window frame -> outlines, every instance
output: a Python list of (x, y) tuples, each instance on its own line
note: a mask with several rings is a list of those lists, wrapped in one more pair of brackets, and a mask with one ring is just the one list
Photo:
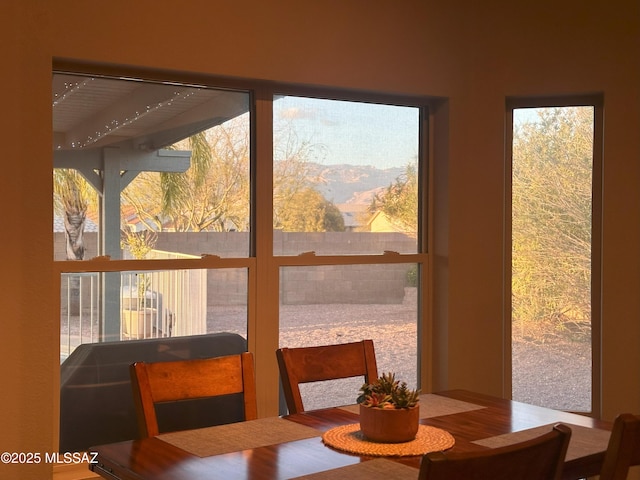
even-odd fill
[[(274, 353), (278, 346), (278, 279), (280, 268), (290, 266), (306, 266), (409, 263), (420, 265), (418, 329), (418, 381), (424, 390), (430, 389), (431, 374), (427, 367), (426, 352), (431, 350), (429, 337), (431, 317), (430, 291), (432, 230), (428, 223), (432, 217), (431, 158), (432, 148), (430, 123), (432, 119), (435, 99), (428, 97), (389, 94), (373, 92), (324, 88), (166, 71), (139, 69), (105, 65), (92, 65), (66, 60), (54, 60), (53, 73), (85, 75), (98, 75), (116, 78), (130, 78), (153, 82), (175, 82), (180, 84), (246, 91), (250, 93), (251, 137), (250, 180), (251, 184), (251, 235), (249, 256), (245, 258), (218, 258), (214, 256), (194, 259), (140, 260), (109, 260), (101, 258), (82, 261), (53, 261), (54, 290), (60, 291), (61, 273), (140, 271), (176, 269), (199, 269), (244, 268), (248, 273), (247, 324), (248, 349), (253, 352), (256, 360), (256, 378), (260, 416), (277, 415), (279, 410), (279, 386), (277, 366)], [(272, 211), (273, 134), (272, 121), (274, 96), (280, 94), (418, 107), (420, 111), (419, 169), (420, 199), (417, 253), (405, 254), (307, 256), (273, 256)], [(55, 313), (59, 325), (60, 303)]]
[(504, 370), (503, 395), (507, 398), (512, 398), (512, 377), (513, 373), (512, 352), (512, 212), (513, 113), (513, 109), (592, 106), (594, 110), (594, 125), (592, 179), (592, 232), (591, 257), (591, 411), (586, 414), (598, 418), (602, 415), (601, 333), (602, 329), (602, 278), (603, 166), (604, 110), (604, 96), (600, 94), (587, 94), (585, 95), (573, 95), (530, 97), (507, 97), (505, 103), (505, 141), (504, 186), (504, 248), (503, 275), (504, 281), (503, 302), (503, 327), (504, 335), (503, 364)]

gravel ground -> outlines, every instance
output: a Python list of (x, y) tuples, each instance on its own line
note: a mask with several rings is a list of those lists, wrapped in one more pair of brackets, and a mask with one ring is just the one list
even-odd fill
[(517, 400), (562, 410), (568, 410), (580, 412), (589, 412), (591, 408), (591, 349), (589, 343), (558, 340), (554, 340), (543, 344), (522, 341), (513, 343), (513, 372), (519, 372), (513, 379), (513, 397)]
[[(415, 321), (417, 307), (415, 289), (407, 289), (404, 304), (378, 305), (327, 304), (317, 305), (281, 305), (281, 326), (280, 345), (303, 346), (337, 343), (362, 340), (362, 332), (366, 332), (366, 337), (374, 340), (379, 372), (392, 371), (401, 379), (414, 386), (417, 373), (415, 359), (417, 332)], [(590, 411), (591, 364), (589, 344), (554, 339), (540, 345), (529, 341), (515, 341), (513, 347), (513, 398), (519, 401), (559, 409), (577, 411)], [(361, 385), (361, 380), (346, 379), (330, 386), (321, 383), (306, 385), (302, 393), (307, 403), (306, 408), (319, 408), (340, 403), (348, 404), (353, 402)], [(208, 331), (232, 331), (244, 335), (246, 312), (243, 307), (220, 307), (211, 309), (208, 316)]]
[[(397, 377), (413, 387), (416, 381), (417, 330), (415, 321), (417, 304), (415, 288), (407, 288), (403, 304), (380, 304), (368, 305), (352, 304), (284, 305), (280, 308), (281, 322), (280, 346), (304, 346), (337, 343), (362, 340), (362, 331), (375, 342), (379, 372), (395, 372)], [(590, 411), (591, 355), (589, 343), (564, 340), (557, 337), (549, 337), (541, 344), (530, 341), (515, 341), (513, 345), (513, 399), (520, 401), (557, 409), (584, 412)], [(306, 386), (305, 398), (314, 397), (313, 404), (308, 404), (306, 408), (318, 408), (339, 402), (347, 404), (353, 402), (361, 385), (359, 380), (343, 380), (337, 387), (320, 384)], [(246, 336), (246, 308), (242, 306), (223, 306), (209, 308), (207, 322), (208, 331), (230, 331)], [(61, 330), (61, 361), (66, 358), (68, 350), (80, 342), (77, 317), (73, 317), (68, 326), (64, 321)], [(67, 343), (66, 332), (70, 326), (72, 331), (72, 346)], [(90, 335), (92, 331), (88, 322), (83, 328), (83, 335)], [(88, 336), (82, 342), (92, 342)]]

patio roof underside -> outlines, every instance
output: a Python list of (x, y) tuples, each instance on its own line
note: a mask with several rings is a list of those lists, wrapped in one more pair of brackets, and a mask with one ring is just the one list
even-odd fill
[(249, 110), (249, 95), (245, 92), (163, 83), (144, 82), (136, 80), (81, 76), (55, 73), (52, 84), (53, 132), (53, 168), (73, 168), (80, 172), (100, 195), (102, 214), (100, 220), (101, 241), (100, 254), (120, 258), (120, 193), (141, 171), (168, 172), (184, 172), (189, 168), (191, 152), (166, 149), (170, 145), (243, 114)]
[(249, 108), (248, 95), (244, 92), (238, 92), (193, 86), (145, 82), (135, 80), (80, 76), (54, 73), (52, 85), (53, 123), (53, 147), (55, 151), (93, 150), (108, 146), (139, 151), (157, 151), (199, 132), (212, 127), (247, 112)]

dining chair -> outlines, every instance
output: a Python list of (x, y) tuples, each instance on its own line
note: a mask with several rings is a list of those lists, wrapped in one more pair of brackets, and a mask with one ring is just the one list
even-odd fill
[(130, 367), (130, 371), (138, 428), (141, 438), (159, 435), (159, 428), (156, 407), (163, 402), (175, 402), (236, 394), (242, 394), (244, 407), (244, 420), (252, 420), (257, 418), (257, 408), (253, 356), (249, 351), (244, 353), (211, 358), (161, 362), (135, 362)]
[(506, 446), (492, 449), (465, 453), (439, 452), (429, 453), (423, 456), (420, 467), (419, 480), (443, 480), (448, 479), (483, 480), (487, 479), (498, 480), (560, 480), (566, 453), (571, 435), (571, 430), (567, 425), (557, 424), (547, 433), (532, 439)]
[(282, 385), (289, 414), (304, 412), (304, 406), (300, 391), (300, 384), (321, 381), (363, 376), (366, 383), (374, 382), (378, 377), (374, 345), (372, 340), (364, 340), (357, 342), (309, 347), (285, 348), (279, 348), (276, 353)]
[(600, 475), (600, 480), (626, 480), (631, 466), (640, 464), (640, 417), (629, 413), (625, 413), (619, 415), (615, 420), (609, 441)]

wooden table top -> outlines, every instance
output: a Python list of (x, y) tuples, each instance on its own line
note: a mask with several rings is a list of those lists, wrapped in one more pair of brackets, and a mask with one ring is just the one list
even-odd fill
[[(264, 480), (287, 479), (362, 463), (375, 458), (346, 453), (326, 446), (321, 439), (322, 433), (334, 427), (358, 423), (358, 415), (347, 408), (338, 407), (285, 416), (281, 418), (318, 430), (317, 436), (218, 454), (192, 453), (171, 443), (163, 436), (99, 446), (89, 450), (97, 453), (97, 463), (90, 465), (91, 469), (105, 478), (125, 480), (192, 480), (218, 478), (229, 480)], [(428, 396), (438, 401), (453, 400), (470, 404), (476, 408), (421, 418), (420, 423), (443, 429), (455, 436), (455, 444), (451, 451), (465, 452), (489, 448), (496, 437), (510, 433), (517, 440), (513, 433), (562, 422), (574, 427), (570, 448), (574, 452), (566, 458), (564, 479), (575, 479), (599, 474), (611, 424), (588, 417), (525, 404), (461, 390), (455, 390)], [(384, 457), (391, 461), (414, 468), (417, 477), (421, 456)], [(474, 442), (483, 441), (489, 447)], [(215, 435), (217, 426), (210, 429)]]

